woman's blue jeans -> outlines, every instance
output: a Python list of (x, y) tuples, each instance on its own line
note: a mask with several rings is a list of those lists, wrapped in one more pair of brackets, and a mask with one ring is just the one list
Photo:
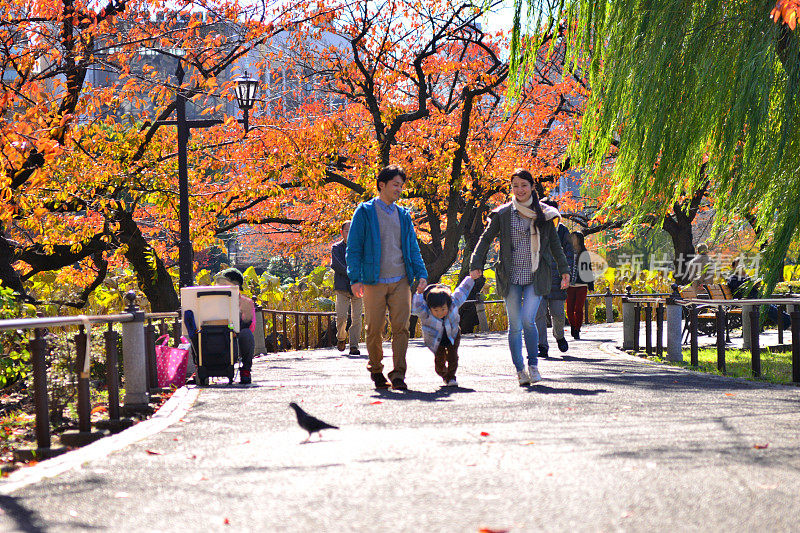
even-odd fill
[(524, 335), (528, 365), (536, 366), (538, 362), (538, 333), (535, 323), (535, 317), (543, 296), (535, 294), (533, 283), (526, 285), (509, 284), (509, 294), (505, 297), (505, 302), (509, 326), (508, 340), (513, 363), (517, 371), (525, 369), (522, 353), (522, 341)]

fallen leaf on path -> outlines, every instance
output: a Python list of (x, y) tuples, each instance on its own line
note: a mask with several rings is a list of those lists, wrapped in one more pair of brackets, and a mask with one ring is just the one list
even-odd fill
[(163, 453), (158, 451), (146, 449), (146, 453), (150, 455), (163, 455)]
[(228, 518), (225, 518), (223, 522), (226, 525), (230, 525), (230, 522)]
[(547, 477), (552, 477), (554, 475), (551, 471), (551, 473), (546, 474)]
[(98, 406), (92, 409), (90, 414), (93, 415), (99, 413), (103, 413), (108, 411), (108, 410), (107, 406), (101, 405)]
[(383, 402), (378, 400), (376, 401), (371, 402), (371, 405), (375, 405), (382, 404)]
[(522, 445), (532, 445), (536, 443), (533, 441), (526, 441), (528, 442), (523, 442)]
[(507, 533), (511, 530), (505, 529), (483, 528), (480, 528), (478, 533)]
[(344, 404), (342, 403), (335, 405), (335, 407), (340, 407)]
[(181, 439), (178, 437), (176, 437), (171, 440), (175, 441), (179, 441)]
[(628, 511), (621, 515), (621, 518), (630, 518), (633, 514), (633, 512), (632, 511)]
[(735, 396), (735, 393), (725, 393), (725, 397), (726, 396), (732, 397)]
[(482, 431), (480, 434), (480, 436), (484, 437), (488, 437), (490, 434), (488, 432)]
[(762, 444), (755, 444), (754, 447), (756, 449), (764, 449), (768, 448), (769, 444), (770, 443), (766, 443)]

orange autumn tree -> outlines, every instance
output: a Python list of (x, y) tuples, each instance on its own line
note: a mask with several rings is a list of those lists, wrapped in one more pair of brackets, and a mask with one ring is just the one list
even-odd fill
[[(264, 146), (283, 145), (279, 152), (265, 150), (262, 161), (284, 158), (283, 179), (276, 194), (267, 203), (301, 224), (296, 246), (335, 235), (341, 221), (349, 219), (357, 203), (375, 194), (374, 178), (381, 166), (391, 163), (403, 165), (409, 177), (404, 202), (411, 207), (421, 234), (420, 245), (432, 281), (438, 280), (460, 256), (468, 258), (490, 209), (504, 200), (510, 174), (515, 167), (527, 167), (544, 179), (556, 175), (582, 101), (582, 89), (576, 78), (562, 76), (563, 54), (543, 55), (535, 75), (512, 102), (506, 99), (508, 38), (505, 34), (487, 32), (478, 23), (485, 11), (470, 2), (456, 3), (437, 0), (415, 3), (386, 0), (375, 3), (347, 4), (306, 25), (288, 39), (282, 64), (315, 89), (294, 115), (261, 123), (273, 141)], [(546, 45), (561, 38), (556, 34), (547, 37)]]
[[(85, 0), (2, 0), (0, 60), (5, 68), (0, 127), (3, 172), (0, 178), (0, 280), (25, 298), (38, 302), (38, 295), (28, 291), (39, 276), (55, 273), (55, 285), (67, 280), (83, 285), (81, 293), (54, 301), (81, 308), (95, 288), (107, 281), (108, 270), (129, 267), (154, 310), (177, 309), (178, 301), (170, 270), (177, 258), (177, 204), (175, 128), (159, 124), (174, 114), (175, 70), (178, 61), (187, 73), (181, 88), (203, 116), (209, 111), (219, 115), (230, 99), (231, 79), (236, 68), (276, 33), (325, 12), (301, 2), (277, 2), (275, 7), (248, 8), (233, 0), (178, 1), (111, 0), (106, 4)], [(246, 165), (246, 151), (235, 151), (236, 161), (213, 154), (230, 144), (247, 145), (240, 127), (228, 116), (224, 124), (193, 134), (189, 149), (192, 231), (195, 248), (201, 248), (214, 241), (218, 223), (250, 202), (250, 190), (235, 179), (248, 176), (227, 170)]]

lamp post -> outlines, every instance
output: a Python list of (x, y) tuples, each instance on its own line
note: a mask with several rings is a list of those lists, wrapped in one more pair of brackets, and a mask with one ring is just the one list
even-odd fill
[(249, 110), (253, 107), (257, 93), (258, 85), (258, 80), (250, 78), (249, 74), (245, 71), (244, 75), (239, 77), (235, 80), (236, 84), (235, 89), (236, 98), (239, 106), (243, 111), (243, 118), (242, 120), (245, 132), (249, 131)]
[[(205, 128), (223, 123), (222, 119), (194, 119), (190, 120), (186, 118), (186, 92), (181, 88), (185, 73), (179, 58), (175, 74), (177, 79), (176, 102), (176, 121), (166, 120), (157, 123), (161, 125), (177, 125), (178, 161), (179, 207), (180, 241), (179, 246), (179, 286), (184, 287), (194, 285), (193, 268), (193, 252), (190, 231), (187, 147), (192, 128)], [(246, 74), (236, 80), (235, 92), (238, 105), (243, 111), (243, 119), (238, 121), (244, 124), (245, 133), (249, 132), (249, 111), (253, 106), (259, 82)]]

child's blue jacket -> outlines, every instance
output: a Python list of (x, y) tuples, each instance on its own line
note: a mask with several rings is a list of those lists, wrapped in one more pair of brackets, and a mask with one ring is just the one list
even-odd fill
[[(379, 224), (375, 208), (375, 198), (360, 204), (354, 212), (348, 236), (346, 253), (347, 273), (351, 284), (361, 283), (371, 285), (379, 282), (381, 249)], [(423, 278), (427, 279), (428, 274), (422, 258), (409, 211), (403, 207), (397, 206), (401, 227), (401, 246), (406, 274), (408, 281), (412, 288), (419, 279)]]
[(434, 353), (438, 350), (441, 340), (441, 334), (443, 327), (443, 323), (451, 343), (454, 343), (460, 329), (459, 325), (460, 321), (459, 307), (465, 302), (474, 285), (474, 280), (468, 276), (457, 287), (452, 296), (452, 303), (449, 314), (443, 319), (439, 319), (433, 316), (421, 293), (415, 293), (412, 300), (412, 313), (419, 317), (425, 345)]

